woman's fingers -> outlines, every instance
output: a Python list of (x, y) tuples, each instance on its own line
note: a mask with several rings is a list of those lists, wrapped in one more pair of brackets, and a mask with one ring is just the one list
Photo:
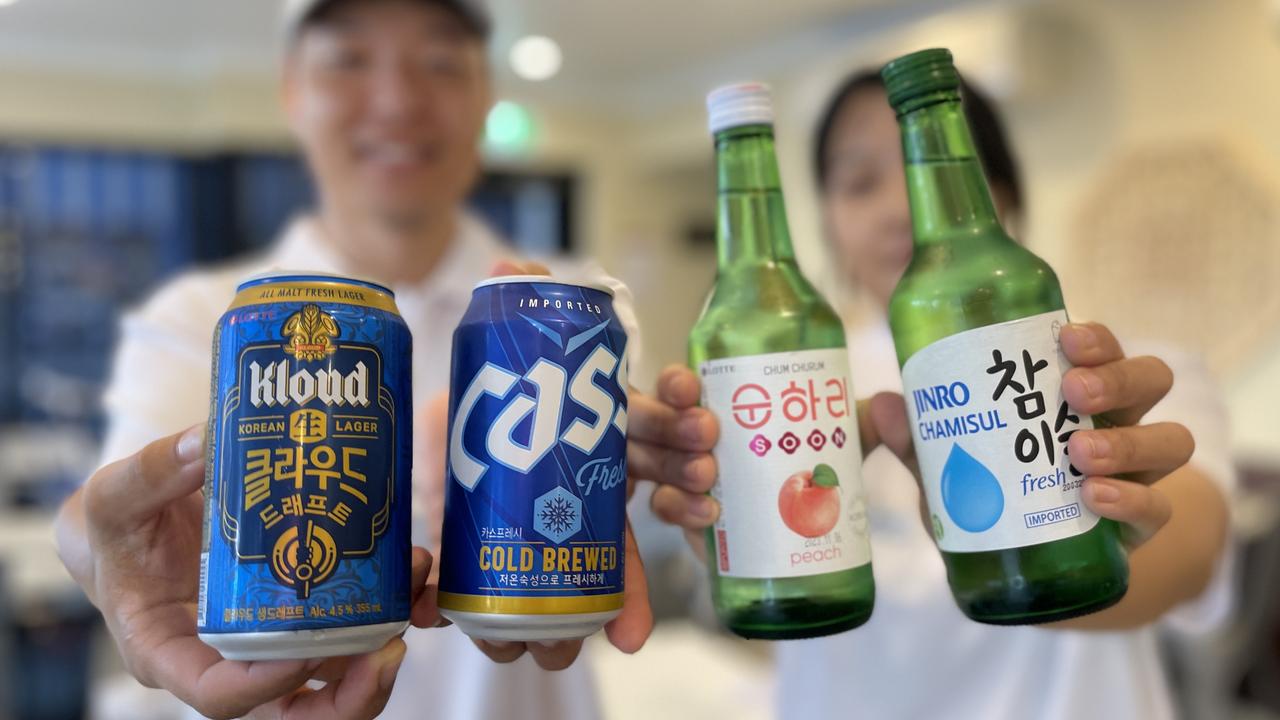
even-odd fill
[(1074, 411), (1103, 416), (1116, 425), (1134, 425), (1169, 392), (1173, 382), (1172, 370), (1158, 358), (1148, 356), (1124, 359), (1093, 367), (1073, 367), (1064, 375), (1062, 385), (1063, 396)]
[(866, 417), (873, 423), (876, 437), (886, 446), (919, 478), (919, 471), (914, 450), (909, 422), (903, 397), (896, 393), (883, 392), (875, 395), (868, 401)]
[(671, 485), (692, 492), (707, 493), (714, 485), (717, 475), (717, 466), (713, 456), (705, 452), (691, 452), (633, 439), (627, 443), (627, 470), (630, 477), (638, 479), (651, 480), (662, 485)]
[(1099, 515), (1123, 523), (1126, 533), (1125, 544), (1132, 548), (1148, 540), (1168, 522), (1171, 516), (1172, 508), (1168, 498), (1157, 489), (1139, 483), (1103, 477), (1088, 477), (1084, 482), (1083, 495), (1086, 506)]
[(681, 365), (670, 365), (663, 370), (657, 381), (657, 398), (661, 401), (678, 410), (689, 408), (699, 404), (701, 393), (701, 386), (697, 375), (693, 370)]
[(666, 523), (688, 529), (701, 530), (715, 523), (719, 513), (719, 504), (707, 494), (690, 492), (671, 485), (657, 485), (650, 499), (650, 506), (656, 516)]
[(628, 435), (630, 440), (688, 452), (710, 452), (718, 439), (719, 433), (718, 423), (712, 412), (700, 407), (677, 408), (657, 398), (638, 392), (632, 392), (629, 399), (628, 418)]
[(1107, 327), (1098, 323), (1070, 323), (1063, 327), (1059, 335), (1059, 340), (1062, 351), (1072, 365), (1092, 367), (1118, 361), (1125, 357), (1124, 352), (1119, 342)]
[(1194, 452), (1195, 442), (1189, 430), (1181, 424), (1165, 422), (1148, 425), (1077, 431), (1068, 440), (1068, 454), (1072, 465), (1086, 475), (1097, 476), (1121, 476), (1147, 484), (1152, 483), (1187, 463)]

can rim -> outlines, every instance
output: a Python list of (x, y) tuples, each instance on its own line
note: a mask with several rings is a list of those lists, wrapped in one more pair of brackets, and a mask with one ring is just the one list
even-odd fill
[(237, 293), (247, 288), (273, 281), (333, 281), (364, 286), (384, 293), (394, 298), (395, 294), (388, 286), (365, 278), (320, 271), (308, 271), (273, 269), (255, 273), (243, 279), (237, 285)]
[(549, 284), (590, 289), (602, 292), (613, 298), (616, 292), (610, 287), (602, 283), (560, 280), (544, 275), (506, 275), (486, 279), (476, 284), (474, 289), (478, 290), (483, 287), (505, 284), (526, 283)]

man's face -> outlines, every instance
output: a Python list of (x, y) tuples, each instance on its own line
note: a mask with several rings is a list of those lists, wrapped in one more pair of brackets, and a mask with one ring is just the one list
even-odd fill
[(325, 203), (357, 215), (409, 226), (457, 208), (469, 191), (479, 171), (478, 143), (491, 100), (483, 43), (449, 10), (415, 0), (349, 0), (337, 5), (303, 29), (285, 64), (283, 95), (288, 119), (305, 152)]

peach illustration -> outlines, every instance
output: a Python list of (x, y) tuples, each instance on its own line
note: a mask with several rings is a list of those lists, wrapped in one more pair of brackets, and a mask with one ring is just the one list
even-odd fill
[(791, 475), (782, 485), (778, 498), (779, 513), (787, 527), (801, 536), (812, 538), (823, 536), (833, 529), (839, 517), (840, 512), (838, 478), (830, 465), (820, 464), (813, 470), (802, 470)]

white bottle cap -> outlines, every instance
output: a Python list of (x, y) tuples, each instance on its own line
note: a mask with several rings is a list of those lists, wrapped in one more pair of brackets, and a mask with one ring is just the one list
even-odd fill
[(772, 125), (774, 120), (770, 87), (762, 83), (753, 82), (722, 86), (712, 91), (707, 97), (707, 106), (709, 114), (709, 127), (712, 134), (731, 128), (748, 125)]

